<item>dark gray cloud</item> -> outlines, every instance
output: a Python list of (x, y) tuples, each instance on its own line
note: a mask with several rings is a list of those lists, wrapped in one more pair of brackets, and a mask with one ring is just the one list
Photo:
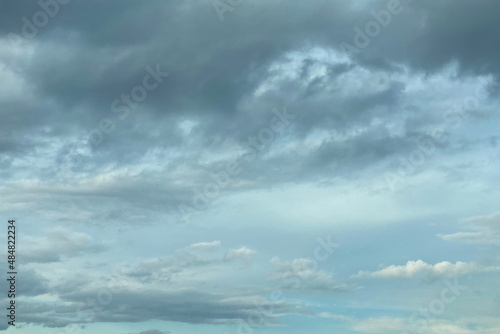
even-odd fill
[(301, 309), (297, 304), (289, 302), (271, 302), (257, 296), (235, 296), (210, 294), (197, 291), (163, 292), (156, 290), (135, 291), (129, 290), (114, 291), (112, 295), (112, 302), (108, 304), (94, 308), (85, 305), (80, 301), (91, 300), (95, 299), (100, 290), (68, 292), (61, 295), (67, 306), (60, 305), (56, 306), (39, 303), (28, 303), (23, 307), (22, 322), (37, 324), (49, 327), (63, 327), (73, 324), (92, 322), (141, 322), (151, 320), (159, 320), (190, 323), (191, 324), (235, 324), (260, 310), (274, 310), (266, 322), (275, 322), (274, 317), (286, 314), (302, 314), (307, 312)]
[[(139, 5), (134, 1), (104, 4), (98, 1), (73, 1), (59, 7), (59, 12), (28, 41), (10, 42), (8, 33), (22, 35), (23, 15), (29, 19), (42, 8), (34, 1), (19, 3), (5, 0), (1, 30), (6, 48), (0, 55), (0, 61), (5, 64), (14, 93), (0, 99), (3, 121), (0, 125), (1, 174), (11, 181), (28, 178), (38, 180), (33, 184), (21, 184), (4, 193), (11, 202), (19, 203), (41, 191), (46, 195), (31, 204), (35, 213), (48, 215), (46, 208), (62, 202), (70, 209), (74, 201), (96, 221), (126, 222), (176, 212), (179, 203), (191, 204), (194, 188), (202, 188), (210, 180), (209, 173), (217, 171), (241, 152), (249, 136), (256, 136), (269, 122), (273, 108), (285, 108), (297, 117), (250, 163), (245, 163), (244, 169), (225, 191), (260, 188), (264, 185), (322, 181), (326, 178), (368, 178), (377, 173), (376, 166), (396, 163), (399, 156), (409, 154), (415, 147), (415, 140), (427, 136), (430, 128), (441, 124), (445, 106), (419, 96), (412, 78), (419, 76), (429, 85), (433, 74), (459, 86), (457, 76), (498, 75), (498, 59), (493, 37), (499, 29), (493, 14), (498, 5), (490, 0), (482, 3), (444, 1), (438, 4), (428, 1), (402, 3), (403, 10), (358, 54), (345, 55), (341, 52), (340, 43), (354, 44), (355, 28), (373, 20), (371, 12), (387, 9), (386, 1), (376, 1), (360, 7), (337, 1), (316, 0), (305, 3), (292, 3), (257, 1), (237, 7), (221, 23), (210, 1), (183, 3), (172, 1), (152, 1)], [(168, 76), (135, 107), (126, 109), (122, 97), (144, 82), (148, 66), (170, 72)], [(108, 134), (96, 132), (102, 119), (110, 119), (115, 129)], [(66, 223), (80, 218), (70, 214), (51, 218)], [(288, 144), (315, 140), (315, 145), (294, 145), (288, 150), (280, 149)], [(447, 74), (444, 67), (457, 63), (457, 74)], [(114, 112), (111, 105), (118, 100), (122, 111)], [(97, 144), (88, 144), (91, 134)]]
[(19, 290), (23, 296), (35, 296), (51, 292), (50, 291), (49, 286), (49, 281), (35, 271), (31, 269), (23, 269), (23, 274), (18, 276), (18, 283)]

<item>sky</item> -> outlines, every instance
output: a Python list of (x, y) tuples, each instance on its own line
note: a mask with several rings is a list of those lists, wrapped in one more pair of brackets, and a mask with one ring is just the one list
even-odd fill
[[(0, 0), (0, 183), (2, 220), (17, 220), (17, 326), (9, 326), (4, 313), (0, 331), (35, 334), (254, 334), (338, 333), (343, 334), (500, 334), (500, 254), (499, 163), (500, 47), (498, 43), (500, 2), (491, 0), (368, 0), (346, 1), (322, 0), (295, 1), (273, 0), (107, 0)], [(7, 285), (3, 280), (0, 303), (7, 308)], [(1, 256), (7, 257), (6, 242), (2, 242)]]

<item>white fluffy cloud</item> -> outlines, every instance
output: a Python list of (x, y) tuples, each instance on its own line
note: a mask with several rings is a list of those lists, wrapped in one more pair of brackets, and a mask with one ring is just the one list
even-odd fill
[(407, 278), (415, 276), (421, 273), (427, 273), (435, 277), (452, 277), (474, 273), (483, 272), (489, 272), (500, 271), (500, 267), (496, 266), (485, 266), (476, 262), (464, 262), (458, 261), (455, 263), (445, 261), (434, 264), (429, 264), (421, 260), (409, 261), (404, 265), (391, 265), (376, 271), (371, 272), (365, 271), (361, 271), (352, 277), (359, 278)]

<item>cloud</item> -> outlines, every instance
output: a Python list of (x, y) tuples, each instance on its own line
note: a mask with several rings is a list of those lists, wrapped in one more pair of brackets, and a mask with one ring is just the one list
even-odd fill
[(206, 273), (210, 271), (215, 273), (229, 270), (233, 262), (249, 263), (252, 256), (256, 251), (243, 247), (226, 251), (224, 255), (217, 252), (221, 247), (221, 241), (213, 241), (211, 242), (199, 242), (177, 250), (173, 255), (164, 257), (147, 259), (132, 267), (126, 273), (130, 278), (138, 279), (142, 282), (169, 282), (169, 284), (182, 284), (194, 280), (201, 279), (207, 281), (214, 279), (213, 274)]
[[(20, 260), (35, 269), (19, 280), (28, 299), (18, 317), (54, 328), (78, 321), (78, 309), (112, 281), (105, 271), (122, 264), (130, 269), (119, 276), (126, 286), (116, 289), (113, 301), (91, 321), (104, 322), (178, 321), (188, 323), (227, 324), (249, 315), (255, 307), (275, 307), (277, 316), (305, 314), (300, 303), (271, 304), (263, 298), (271, 284), (305, 298), (304, 304), (316, 302), (314, 294), (351, 290), (330, 267), (321, 268), (298, 252), (305, 248), (270, 230), (285, 228), (293, 241), (321, 228), (354, 222), (381, 224), (444, 213), (448, 215), (497, 205), (497, 169), (476, 164), (497, 147), (500, 64), (498, 1), (404, 1), (404, 8), (360, 53), (350, 54), (341, 48), (342, 43), (355, 43), (357, 28), (375, 20), (372, 13), (387, 9), (387, 0), (353, 2), (324, 0), (284, 1), (251, 0), (227, 13), (223, 24), (213, 9), (213, 0), (183, 1), (85, 0), (68, 3), (30, 40), (12, 40), (10, 33), (22, 35), (23, 21), (41, 9), (37, 1), (0, 1), (0, 74), (3, 80), (0, 95), (0, 186), (3, 216), (24, 217), (25, 226), (36, 225), (31, 235), (20, 234)], [(443, 278), (498, 269), (476, 262), (442, 262), (431, 265), (420, 260), (357, 273), (356, 278), (401, 278), (424, 274)], [(500, 245), (499, 214), (468, 219), (464, 229), (440, 236), (443, 240), (480, 245)], [(393, 195), (376, 187), (387, 171), (397, 170), (402, 159), (417, 158), (420, 152), (425, 160), (405, 176), (411, 190)], [(116, 239), (113, 249), (83, 231), (90, 223), (111, 228), (122, 224), (141, 231), (127, 239)], [(125, 99), (142, 86), (152, 67), (171, 73), (141, 100), (127, 104)], [(359, 329), (386, 332), (405, 324), (398, 317), (360, 319)], [(179, 203), (192, 206), (206, 225), (190, 224), (183, 233), (178, 230)], [(268, 132), (276, 108), (294, 115), (276, 131)], [(245, 234), (255, 232), (262, 224), (264, 238), (254, 238), (257, 251), (243, 246)], [(165, 254), (171, 238), (187, 239), (184, 248)], [(219, 174), (234, 160), (242, 169), (229, 179)], [(37, 233), (37, 227), (52, 224), (84, 226)], [(278, 255), (291, 261), (274, 258), (268, 283), (263, 277), (269, 264), (256, 261)], [(445, 139), (440, 143), (430, 141), (435, 130), (441, 130)], [(220, 187), (220, 194), (207, 201), (204, 192)], [(234, 236), (235, 249), (225, 248), (221, 242)], [(255, 260), (255, 266), (238, 271), (237, 265)], [(114, 124), (112, 132), (103, 132), (103, 121)], [(450, 323), (434, 331), (454, 331)], [(376, 244), (361, 248), (371, 254)], [(151, 225), (151, 235), (146, 230), (139, 225)], [(194, 230), (198, 239), (188, 238)]]
[(36, 296), (52, 292), (49, 288), (49, 281), (44, 277), (34, 270), (32, 269), (23, 268), (21, 275), (17, 276), (18, 286), (23, 296)]
[(314, 292), (339, 292), (348, 290), (351, 288), (346, 284), (341, 282), (334, 278), (333, 275), (323, 270), (317, 269), (314, 262), (312, 260), (305, 258), (298, 258), (291, 261), (283, 261), (278, 258), (273, 258), (271, 262), (276, 268), (274, 272), (270, 275), (270, 279), (279, 283), (283, 288), (293, 290), (300, 290)]
[(112, 292), (113, 301), (97, 312), (88, 307), (81, 305), (81, 301), (91, 300), (98, 294), (99, 289), (84, 291), (69, 291), (60, 297), (64, 304), (51, 305), (29, 302), (23, 308), (23, 313), (19, 321), (53, 327), (62, 327), (83, 322), (140, 322), (154, 320), (180, 322), (194, 324), (234, 324), (240, 319), (246, 319), (260, 309), (273, 310), (272, 314), (267, 321), (274, 322), (274, 318), (287, 314), (301, 314), (305, 312), (297, 304), (289, 302), (271, 302), (259, 296), (228, 294), (214, 294), (191, 290), (170, 292), (155, 290), (124, 289)]
[[(228, 194), (292, 183), (332, 182), (337, 179), (357, 180), (378, 178), (381, 168), (397, 163), (400, 156), (409, 154), (415, 147), (415, 140), (428, 137), (429, 131), (442, 124), (442, 112), (454, 108), (486, 82), (488, 87), (500, 72), (497, 47), (485, 53), (482, 47), (465, 49), (461, 43), (478, 44), (496, 36), (490, 29), (482, 31), (474, 22), (497, 28), (498, 24), (492, 14), (498, 5), (490, 3), (475, 5), (450, 2), (437, 6), (426, 1), (410, 4), (372, 44), (359, 55), (345, 54), (339, 47), (342, 42), (353, 43), (355, 25), (366, 20), (368, 7), (358, 8), (347, 3), (319, 0), (282, 6), (279, 2), (260, 1), (239, 9), (230, 29), (221, 24), (208, 1), (187, 4), (153, 1), (136, 6), (135, 1), (125, 0), (113, 11), (97, 0), (65, 6), (31, 43), (10, 43), (7, 33), (21, 33), (22, 21), (14, 19), (41, 10), (36, 4), (9, 4), (9, 16), (2, 19), (0, 63), (10, 93), (0, 97), (0, 106), (4, 112), (0, 129), (5, 135), (0, 141), (0, 176), (17, 187), (0, 184), (7, 204), (3, 210), (21, 209), (52, 221), (71, 223), (119, 224), (152, 221), (175, 222), (180, 203), (192, 205), (192, 199), (210, 180), (210, 175), (235, 158), (241, 158), (246, 142), (268, 124), (274, 108), (285, 106), (296, 116), (223, 191)], [(142, 83), (147, 66), (157, 66), (172, 74), (122, 121), (111, 109), (112, 102)], [(117, 128), (97, 145), (88, 144), (89, 135), (96, 132), (102, 119), (110, 119)], [(498, 102), (487, 95), (474, 109), (487, 117), (493, 117)], [(455, 146), (462, 142), (452, 137), (448, 143), (440, 144), (443, 153), (460, 154)], [(447, 18), (450, 11), (460, 13), (460, 24)], [(369, 8), (386, 8), (386, 1), (374, 1)], [(181, 41), (170, 31), (183, 31), (185, 37)], [(129, 29), (131, 15), (139, 28)], [(468, 18), (468, 12), (474, 12), (481, 20)], [(470, 29), (464, 38), (462, 24)], [(456, 27), (456, 31), (445, 27), (441, 22)], [(196, 22), (196, 29), (185, 22)], [(471, 133), (466, 140), (477, 139)], [(415, 55), (414, 49), (426, 51)], [(67, 210), (54, 210), (63, 205)], [(146, 16), (148, 25), (141, 24)]]
[(212, 251), (217, 249), (220, 247), (221, 243), (220, 241), (214, 241), (210, 242), (203, 242), (197, 243), (190, 245), (190, 248), (195, 250), (206, 251)]
[(455, 264), (447, 261), (440, 262), (433, 265), (420, 260), (415, 261), (409, 261), (404, 265), (394, 265), (388, 266), (377, 271), (371, 272), (361, 271), (352, 277), (357, 278), (409, 278), (425, 272), (433, 277), (453, 277), (475, 273), (486, 272), (493, 272), (500, 271), (500, 267), (496, 266), (487, 266), (474, 262), (465, 262), (457, 261)]
[(92, 237), (88, 234), (71, 230), (67, 228), (57, 227), (47, 232), (45, 236), (21, 236), (21, 242), (27, 246), (23, 246), (23, 262), (28, 263), (39, 262), (37, 263), (54, 262), (58, 262), (66, 258), (78, 256), (85, 254), (96, 253), (104, 251), (107, 247), (104, 243), (94, 241)]
[[(354, 330), (363, 333), (405, 333), (416, 334), (422, 332), (422, 328), (417, 325), (411, 323), (408, 319), (403, 318), (381, 317), (379, 318), (370, 318), (357, 321), (353, 321), (352, 328)], [(426, 326), (426, 331), (430, 333), (441, 334), (473, 334), (478, 332), (461, 326), (449, 321), (437, 320), (430, 320)]]
[[(246, 319), (259, 310), (273, 310), (271, 315), (265, 317), (263, 325), (277, 323), (278, 317), (288, 314), (303, 314), (308, 313), (299, 303), (282, 300), (278, 302), (270, 301), (266, 297), (269, 290), (266, 286), (256, 286), (242, 290), (239, 282), (229, 282), (220, 288), (221, 279), (226, 280), (225, 273), (234, 273), (235, 262), (248, 260), (255, 251), (245, 247), (231, 249), (225, 252), (216, 252), (221, 245), (220, 241), (196, 243), (179, 249), (172, 256), (145, 260), (133, 265), (126, 265), (112, 274), (103, 272), (81, 274), (78, 278), (62, 277), (51, 283), (50, 293), (53, 297), (50, 301), (31, 299), (24, 306), (20, 322), (56, 328), (81, 323), (162, 321), (171, 321), (195, 324), (235, 324), (241, 319)], [(95, 308), (87, 302), (95, 300), (96, 296), (109, 301), (102, 305), (98, 303)], [(40, 290), (36, 286), (45, 281), (41, 280), (32, 286), (33, 294), (48, 293), (47, 289)]]
[(246, 262), (250, 261), (252, 255), (256, 253), (256, 251), (248, 248), (246, 247), (241, 247), (241, 248), (229, 250), (225, 255), (224, 258), (229, 261), (237, 260)]
[(474, 244), (493, 245), (500, 246), (500, 213), (493, 213), (495, 214), (473, 217), (469, 218), (464, 221), (466, 227), (468, 231), (459, 232), (450, 234), (441, 234), (439, 235), (443, 240), (463, 243)]
[(455, 321), (443, 319), (433, 318), (428, 319), (420, 316), (415, 319), (411, 317), (402, 317), (386, 316), (362, 318), (358, 318), (335, 314), (327, 312), (321, 312), (317, 316), (323, 318), (347, 323), (352, 330), (361, 333), (370, 333), (377, 334), (381, 333), (388, 334), (419, 334), (425, 332), (436, 334), (486, 334), (495, 333), (500, 330), (500, 323), (497, 318), (483, 316), (473, 317), (463, 317)]
[(163, 331), (156, 329), (151, 329), (143, 331), (142, 331), (138, 333), (128, 333), (131, 334), (171, 334), (171, 332), (169, 331)]

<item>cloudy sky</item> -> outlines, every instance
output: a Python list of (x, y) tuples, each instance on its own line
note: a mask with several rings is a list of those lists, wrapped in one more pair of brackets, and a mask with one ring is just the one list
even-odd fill
[[(332, 0), (147, 0), (55, 0), (27, 1), (4, 0), (0, 1), (0, 129), (1, 219), (18, 219), (18, 288), (16, 329), (8, 326), (4, 318), (0, 331), (36, 334), (175, 334), (328, 333), (355, 334), (500, 334), (500, 258), (499, 123), (500, 91), (499, 2), (491, 0), (383, 0), (336, 1)], [(4, 282), (1, 303), (7, 304)]]

